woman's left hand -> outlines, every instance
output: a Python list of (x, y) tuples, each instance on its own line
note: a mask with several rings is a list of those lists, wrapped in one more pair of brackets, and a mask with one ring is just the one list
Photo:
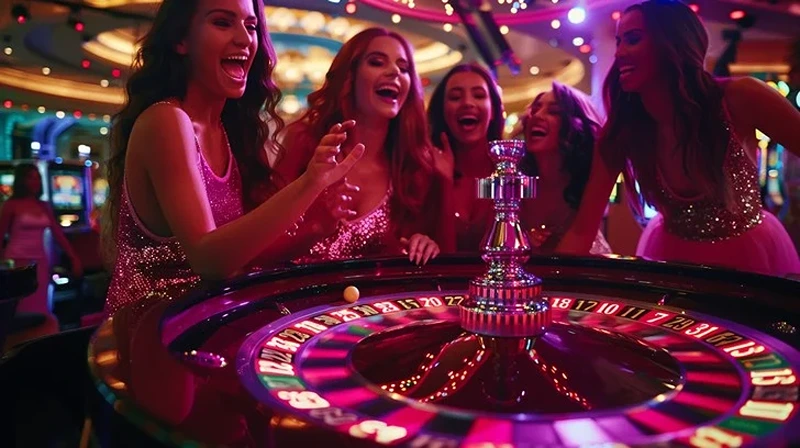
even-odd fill
[(422, 234), (414, 234), (409, 239), (401, 238), (400, 241), (404, 248), (404, 253), (408, 254), (409, 260), (418, 265), (424, 265), (430, 260), (436, 257), (440, 253), (440, 249), (437, 243), (427, 236)]
[(534, 227), (530, 229), (528, 234), (529, 240), (533, 248), (539, 248), (549, 239), (552, 234), (553, 233), (543, 225), (539, 228)]

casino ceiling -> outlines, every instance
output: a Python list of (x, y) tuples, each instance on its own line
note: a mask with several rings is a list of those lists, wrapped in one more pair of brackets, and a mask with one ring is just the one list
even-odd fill
[[(7, 0), (0, 10), (0, 32), (3, 36), (0, 72), (3, 106), (8, 109), (37, 110), (41, 113), (57, 111), (95, 117), (114, 112), (124, 99), (123, 85), (140, 37), (146, 32), (160, 0)], [(392, 27), (401, 31), (414, 44), (416, 61), (428, 93), (450, 67), (463, 62), (480, 60), (480, 52), (448, 0), (276, 0), (266, 7), (269, 28), (279, 56), (276, 79), (286, 95), (279, 109), (289, 117), (303, 110), (306, 95), (319, 86), (333, 57), (344, 41), (363, 28), (378, 25)], [(613, 16), (629, 2), (617, 0), (485, 0), (514, 54), (517, 74), (504, 63), (496, 68), (508, 112), (517, 112), (554, 80), (590, 91), (592, 72), (598, 59), (598, 48), (613, 32)], [(753, 0), (696, 1), (712, 33), (712, 56), (720, 53), (726, 44), (721, 38), (721, 30), (730, 24), (729, 14), (738, 8), (763, 19), (748, 30), (748, 38), (787, 40), (800, 26), (800, 4), (792, 2)], [(769, 33), (761, 28), (759, 23), (770, 23)]]

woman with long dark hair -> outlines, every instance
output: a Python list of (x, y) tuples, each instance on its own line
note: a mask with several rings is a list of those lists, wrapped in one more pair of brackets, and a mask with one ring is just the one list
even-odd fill
[(599, 138), (598, 152), (578, 217), (558, 249), (567, 252), (585, 252), (589, 249), (618, 173), (624, 171), (627, 190), (632, 197), (636, 196), (635, 181), (640, 184), (643, 199), (661, 213), (649, 223), (640, 240), (638, 254), (653, 259), (713, 265), (774, 275), (800, 272), (800, 259), (784, 228), (776, 218), (762, 210), (757, 176), (755, 129), (760, 130), (795, 154), (800, 154), (800, 113), (771, 88), (752, 78), (726, 80), (716, 79), (703, 69), (709, 42), (707, 32), (694, 12), (681, 2), (669, 0), (650, 0), (630, 7), (623, 14), (618, 25), (615, 61), (605, 81), (603, 92), (608, 118)]
[(339, 50), (332, 63), (322, 87), (308, 96), (308, 111), (297, 121), (288, 127), (286, 136), (287, 146), (276, 165), (276, 183), (284, 184), (303, 175), (314, 148), (332, 125), (345, 120), (354, 120), (355, 124), (349, 138), (341, 143), (345, 155), (359, 142), (367, 148), (360, 164), (347, 175), (347, 185), (340, 186), (352, 195), (352, 214), (343, 218), (319, 216), (315, 219), (318, 231), (305, 234), (311, 246), (302, 262), (395, 254), (406, 251), (411, 261), (421, 264), (436, 256), (440, 250), (437, 242), (448, 235), (442, 232), (438, 213), (441, 209), (436, 196), (441, 181), (434, 176), (431, 146), (427, 138), (422, 86), (415, 69), (411, 45), (400, 34), (380, 28), (369, 28), (355, 35)]
[[(270, 169), (264, 147), (279, 148), (273, 134), (270, 138), (269, 123), (279, 130), (284, 125), (274, 110), (282, 95), (271, 79), (276, 59), (265, 25), (264, 6), (262, 0), (164, 0), (138, 54), (135, 69), (127, 82), (127, 102), (112, 124), (112, 154), (107, 166), (110, 189), (104, 232), (105, 249), (114, 267), (106, 307), (108, 313), (148, 297), (176, 297), (196, 285), (201, 278), (220, 279), (236, 273), (282, 237), (327, 186), (341, 179), (363, 153), (363, 146), (356, 146), (347, 159), (337, 164), (338, 145), (351, 129), (347, 124), (331, 123), (307, 163), (307, 173), (264, 202), (269, 193)], [(268, 118), (266, 123), (260, 116), (263, 107)]]
[(449, 197), (445, 209), (446, 217), (452, 224), (456, 250), (464, 252), (477, 252), (488, 225), (495, 219), (491, 202), (477, 199), (474, 186), (475, 179), (490, 175), (494, 167), (489, 155), (489, 141), (502, 139), (504, 126), (503, 105), (498, 86), (488, 70), (476, 64), (463, 64), (454, 67), (446, 74), (433, 91), (428, 107), (428, 117), (431, 141), (440, 150), (433, 153), (436, 169), (453, 185), (447, 193)]
[[(552, 253), (572, 223), (583, 198), (589, 176), (595, 144), (603, 121), (587, 96), (568, 86), (554, 82), (550, 91), (538, 94), (521, 119), (527, 153), (519, 165), (524, 174), (538, 177), (536, 198), (522, 202), (520, 219), (529, 232), (531, 242), (537, 253)], [(595, 228), (595, 237), (590, 252), (594, 254), (611, 253), (610, 248), (601, 231)]]

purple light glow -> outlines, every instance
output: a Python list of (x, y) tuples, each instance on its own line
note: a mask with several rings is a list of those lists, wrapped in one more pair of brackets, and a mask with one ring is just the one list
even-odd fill
[(555, 422), (554, 426), (564, 444), (570, 446), (580, 446), (588, 444), (598, 444), (610, 442), (611, 440), (601, 428), (591, 419), (578, 419), (559, 421)]
[[(426, 21), (443, 22), (452, 22), (455, 18), (442, 11), (417, 7), (412, 9), (400, 3), (388, 0), (359, 0), (362, 4), (385, 11), (398, 14), (406, 18), (411, 18)], [(558, 6), (534, 11), (529, 9), (524, 12), (519, 12), (515, 14), (506, 13), (494, 15), (496, 22), (500, 25), (519, 25), (565, 18), (572, 7), (568, 6)], [(592, 9), (601, 8), (618, 3), (618, 0), (593, 0), (590, 6), (583, 7), (587, 12)]]

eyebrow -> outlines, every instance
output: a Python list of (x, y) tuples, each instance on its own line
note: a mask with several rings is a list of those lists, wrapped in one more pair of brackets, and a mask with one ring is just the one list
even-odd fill
[(448, 91), (452, 91), (457, 90), (461, 91), (466, 90), (478, 90), (486, 92), (487, 90), (484, 86), (480, 85), (481, 86), (462, 87), (464, 86), (455, 86), (448, 89)]
[(625, 35), (628, 35), (635, 32), (643, 32), (645, 31), (641, 28), (635, 28), (628, 30), (623, 33), (623, 37)]
[[(230, 17), (236, 17), (236, 13), (231, 10), (220, 8), (217, 8), (210, 10), (206, 13), (206, 17), (207, 16), (217, 13), (223, 14)], [(254, 16), (252, 15), (248, 15), (245, 20), (252, 20), (254, 21), (258, 19)]]
[(557, 101), (553, 100), (548, 100), (546, 101), (542, 100), (538, 100), (534, 102), (532, 106), (536, 107), (553, 106), (558, 106), (559, 104)]
[[(372, 56), (378, 56), (383, 57), (387, 59), (389, 59), (388, 55), (387, 54), (380, 51), (374, 51), (369, 53), (366, 57), (368, 58)], [(403, 62), (407, 63), (408, 61), (404, 58), (400, 57), (397, 61), (399, 62)]]

